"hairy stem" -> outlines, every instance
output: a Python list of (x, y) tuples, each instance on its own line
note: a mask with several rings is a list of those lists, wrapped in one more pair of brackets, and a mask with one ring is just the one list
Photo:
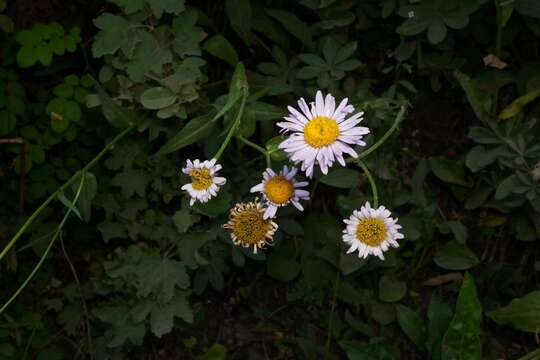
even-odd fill
[(371, 174), (371, 173), (366, 165), (362, 160), (358, 159), (357, 163), (362, 170), (363, 170), (365, 174), (368, 179), (372, 192), (373, 200), (373, 207), (376, 208), (378, 207), (378, 193), (376, 184)]
[(241, 104), (235, 119), (224, 141), (216, 153), (214, 157), (217, 161), (219, 159), (232, 138), (233, 134), (235, 133), (237, 129), (240, 124), (243, 114), (247, 98), (247, 93), (244, 92), (242, 96)]
[(271, 168), (271, 161), (270, 154), (262, 147), (254, 143), (240, 135), (236, 136), (240, 141), (256, 150), (260, 152), (265, 156), (267, 168)]

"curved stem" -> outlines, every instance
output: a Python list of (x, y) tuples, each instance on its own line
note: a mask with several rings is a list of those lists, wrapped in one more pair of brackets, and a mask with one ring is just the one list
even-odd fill
[(245, 106), (247, 97), (247, 95), (244, 91), (244, 93), (242, 96), (241, 104), (236, 117), (224, 141), (216, 153), (214, 157), (217, 161), (219, 159), (232, 138), (233, 135), (236, 131), (240, 123), (241, 119), (242, 118)]
[[(67, 211), (59, 225), (53, 237), (45, 251), (36, 265), (32, 271), (21, 285), (4, 305), (0, 309), (0, 314), (10, 305), (25, 288), (40, 268), (43, 263), (48, 255), (51, 249), (59, 235), (64, 225), (72, 211), (74, 207), (69, 207)], [(81, 174), (81, 179), (77, 191), (73, 200), (73, 204), (77, 204), (76, 203), (81, 193), (84, 184), (85, 178), (85, 174), (84, 170)]]
[(0, 261), (15, 244), (26, 230), (37, 217), (57, 196), (61, 192), (67, 187), (71, 185), (83, 172), (85, 172), (95, 165), (107, 152), (113, 148), (114, 144), (126, 135), (133, 127), (129, 127), (116, 136), (110, 143), (105, 146), (99, 154), (90, 161), (87, 165), (77, 172), (65, 183), (46, 199), (39, 208), (34, 211), (14, 236), (4, 248), (0, 254)]
[(371, 173), (365, 164), (362, 160), (358, 159), (357, 164), (361, 167), (369, 181), (372, 192), (373, 198), (373, 207), (376, 208), (378, 207), (378, 193), (377, 189), (376, 184), (371, 174)]
[(271, 168), (271, 161), (270, 154), (262, 147), (254, 143), (240, 135), (236, 137), (242, 142), (260, 152), (265, 156), (267, 168)]
[(347, 159), (347, 163), (350, 163), (365, 157), (374, 151), (382, 145), (397, 128), (399, 124), (403, 119), (406, 110), (405, 106), (401, 106), (401, 107), (392, 125), (380, 139), (374, 144), (363, 152), (359, 154), (358, 158), (353, 158)]

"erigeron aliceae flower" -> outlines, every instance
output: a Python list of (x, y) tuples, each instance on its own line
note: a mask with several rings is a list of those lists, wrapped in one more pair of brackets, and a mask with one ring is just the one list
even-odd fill
[(230, 211), (229, 221), (222, 227), (231, 230), (231, 238), (234, 244), (248, 248), (253, 247), (253, 253), (256, 254), (258, 249), (263, 249), (267, 244), (271, 245), (273, 240), (273, 236), (279, 226), (270, 219), (265, 219), (263, 215), (266, 210), (262, 204), (256, 198), (255, 201), (246, 203), (238, 203)]
[(216, 159), (208, 160), (201, 162), (197, 159), (193, 161), (188, 159), (185, 168), (182, 169), (182, 172), (188, 175), (191, 179), (191, 183), (183, 185), (181, 189), (187, 191), (191, 198), (190, 203), (191, 206), (197, 201), (204, 203), (208, 202), (208, 200), (217, 195), (220, 187), (226, 183), (226, 178), (217, 176), (218, 171), (223, 167), (216, 163)]
[(263, 172), (263, 181), (259, 184), (251, 188), (251, 192), (261, 192), (266, 202), (267, 209), (264, 214), (264, 219), (273, 218), (278, 208), (292, 203), (298, 210), (303, 211), (303, 207), (299, 201), (309, 199), (309, 192), (300, 188), (308, 185), (308, 182), (299, 182), (294, 178), (298, 170), (295, 166), (290, 169), (285, 165), (278, 175), (272, 169), (268, 168)]
[(319, 165), (323, 174), (327, 174), (329, 169), (336, 160), (345, 167), (344, 153), (357, 157), (358, 155), (353, 148), (357, 144), (365, 147), (366, 143), (361, 138), (370, 132), (367, 127), (355, 126), (362, 121), (363, 111), (348, 117), (354, 111), (354, 107), (348, 103), (348, 99), (342, 100), (336, 109), (335, 99), (331, 94), (327, 94), (325, 100), (322, 93), (318, 90), (314, 104), (313, 101), (310, 108), (302, 97), (297, 103), (301, 111), (289, 106), (289, 116), (285, 117), (287, 121), (277, 123), (282, 132), (292, 132), (289, 138), (282, 142), (279, 147), (289, 154), (291, 162), (301, 162), (301, 170), (306, 172), (307, 177), (312, 177), (315, 164)]
[(344, 220), (347, 226), (343, 233), (343, 241), (347, 243), (350, 247), (347, 253), (351, 253), (358, 250), (360, 258), (365, 258), (372, 254), (378, 256), (381, 260), (385, 260), (383, 253), (391, 247), (399, 247), (397, 240), (405, 237), (397, 231), (402, 227), (397, 223), (397, 219), (390, 218), (391, 213), (384, 206), (380, 206), (376, 209), (372, 208), (368, 202), (359, 210), (355, 210), (349, 219)]

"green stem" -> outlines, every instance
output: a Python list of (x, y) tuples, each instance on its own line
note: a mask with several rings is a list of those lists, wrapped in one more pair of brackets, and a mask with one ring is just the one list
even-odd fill
[(11, 240), (4, 248), (0, 254), (0, 261), (15, 244), (26, 230), (43, 210), (56, 198), (59, 193), (69, 186), (80, 176), (82, 172), (85, 172), (94, 166), (107, 152), (113, 148), (114, 144), (126, 135), (133, 127), (129, 127), (116, 136), (110, 143), (106, 145), (100, 153), (95, 157), (83, 168), (77, 172), (65, 183), (46, 199), (38, 209), (34, 211)]
[(232, 138), (233, 134), (235, 133), (237, 129), (240, 124), (241, 119), (243, 115), (245, 105), (247, 97), (247, 95), (244, 91), (241, 102), (239, 110), (235, 119), (224, 141), (221, 146), (218, 150), (214, 157), (217, 161), (219, 159)]
[(376, 184), (368, 168), (362, 160), (358, 159), (357, 164), (361, 167), (369, 181), (372, 192), (373, 198), (373, 207), (376, 208), (378, 207), (378, 193), (377, 189)]
[(405, 106), (401, 106), (401, 107), (392, 125), (380, 139), (368, 149), (359, 154), (358, 158), (353, 158), (347, 159), (347, 163), (355, 162), (353, 161), (357, 160), (362, 159), (374, 151), (382, 145), (390, 136), (397, 128), (399, 124), (402, 120), (405, 114), (405, 110), (406, 110)]
[[(72, 211), (74, 207), (69, 207), (65, 215), (59, 225), (53, 237), (45, 251), (36, 265), (32, 271), (21, 285), (4, 305), (0, 309), (0, 314), (10, 305), (25, 288), (40, 268), (43, 263), (48, 255), (51, 249), (59, 235), (64, 225)], [(73, 204), (76, 204), (81, 193), (84, 184), (85, 178), (85, 172), (81, 172), (81, 179), (77, 191), (73, 200)]]
[(340, 283), (340, 272), (339, 265), (341, 261), (342, 242), (339, 242), (339, 246), (338, 263), (337, 261), (338, 267), (336, 273), (333, 295), (331, 306), (331, 311), (329, 317), (327, 336), (325, 350), (325, 355), (324, 359), (327, 360), (329, 357), (330, 351), (331, 337), (335, 308), (337, 300), (337, 295)]
[(242, 142), (260, 152), (265, 156), (267, 168), (271, 168), (271, 161), (270, 154), (262, 147), (252, 142), (240, 135), (236, 137)]
[(540, 348), (537, 349), (527, 354), (522, 357), (521, 357), (517, 360), (532, 360), (540, 358)]

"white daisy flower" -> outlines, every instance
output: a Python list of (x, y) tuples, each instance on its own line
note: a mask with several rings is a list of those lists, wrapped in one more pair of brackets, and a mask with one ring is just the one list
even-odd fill
[(261, 192), (265, 199), (267, 208), (264, 214), (264, 219), (273, 218), (277, 211), (278, 207), (285, 206), (291, 203), (300, 211), (304, 209), (299, 200), (309, 200), (309, 192), (299, 188), (307, 186), (308, 182), (303, 181), (299, 182), (294, 178), (298, 171), (296, 167), (289, 168), (285, 165), (278, 175), (272, 169), (268, 168), (263, 172), (263, 181), (259, 184), (251, 188), (251, 192)]
[(323, 174), (327, 174), (334, 161), (336, 160), (345, 167), (344, 152), (356, 158), (358, 154), (353, 149), (354, 145), (367, 145), (362, 139), (369, 131), (368, 127), (355, 126), (363, 120), (363, 112), (359, 112), (347, 118), (348, 115), (354, 112), (354, 107), (348, 103), (347, 97), (336, 107), (335, 99), (331, 94), (327, 94), (324, 100), (321, 91), (317, 91), (315, 103), (312, 103), (310, 108), (302, 97), (297, 103), (301, 111), (289, 106), (290, 115), (284, 118), (288, 121), (277, 123), (282, 132), (292, 132), (289, 138), (281, 143), (279, 147), (289, 154), (291, 161), (301, 163), (301, 170), (306, 172), (307, 177), (312, 177), (314, 165), (318, 164)]
[(218, 171), (223, 167), (216, 163), (216, 159), (208, 160), (201, 162), (196, 158), (193, 162), (188, 159), (185, 168), (182, 169), (182, 172), (190, 176), (192, 182), (187, 184), (183, 185), (181, 189), (187, 191), (191, 198), (190, 203), (191, 206), (197, 201), (204, 203), (208, 202), (208, 200), (217, 195), (220, 187), (226, 183), (226, 178), (217, 176)]
[(385, 260), (383, 253), (391, 247), (399, 247), (397, 239), (403, 239), (404, 235), (397, 231), (402, 227), (397, 223), (397, 219), (390, 218), (391, 212), (383, 206), (379, 206), (377, 209), (371, 208), (370, 203), (368, 202), (359, 210), (355, 210), (349, 219), (343, 221), (348, 225), (343, 232), (343, 241), (350, 245), (348, 253), (358, 250), (360, 258), (366, 258), (372, 254), (378, 256), (381, 260)]
[(229, 221), (221, 227), (231, 230), (230, 236), (235, 245), (247, 248), (253, 247), (253, 253), (256, 254), (259, 249), (264, 249), (267, 245), (271, 245), (273, 241), (273, 236), (278, 228), (278, 225), (270, 219), (264, 219), (263, 216), (265, 209), (258, 199), (254, 201), (245, 203), (237, 203), (234, 208), (230, 209)]

